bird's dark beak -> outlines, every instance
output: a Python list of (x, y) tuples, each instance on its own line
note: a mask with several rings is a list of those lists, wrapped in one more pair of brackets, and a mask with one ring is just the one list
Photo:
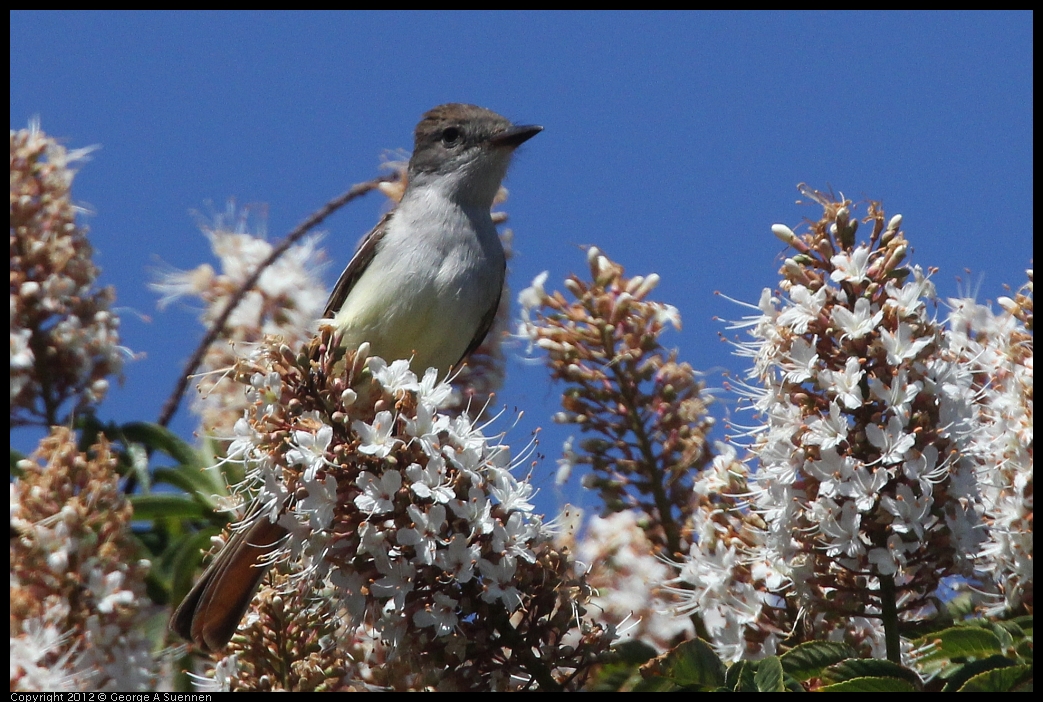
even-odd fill
[(504, 132), (493, 137), (488, 141), (493, 147), (500, 147), (515, 148), (543, 130), (543, 126), (531, 125), (521, 125), (519, 126), (513, 126)]

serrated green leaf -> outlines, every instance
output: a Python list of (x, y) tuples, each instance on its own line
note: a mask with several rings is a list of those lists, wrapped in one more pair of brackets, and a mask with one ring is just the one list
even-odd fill
[(963, 592), (958, 594), (944, 605), (949, 618), (953, 621), (959, 621), (974, 612), (976, 606), (975, 600), (969, 592)]
[(955, 664), (952, 670), (947, 671), (946, 683), (942, 691), (949, 692), (957, 691), (972, 677), (991, 670), (1008, 667), (1016, 664), (1004, 656), (996, 655), (982, 660), (977, 660), (962, 664)]
[(650, 660), (656, 656), (656, 649), (644, 642), (639, 640), (628, 640), (620, 643), (612, 647), (613, 657), (625, 663), (632, 664), (642, 664)]
[(149, 521), (164, 517), (179, 519), (199, 519), (208, 516), (209, 512), (197, 502), (185, 496), (169, 494), (132, 495), (130, 500), (134, 510), (134, 521)]
[(740, 681), (742, 672), (747, 663), (745, 660), (741, 660), (727, 667), (724, 686), (733, 691), (737, 691)]
[(866, 677), (864, 678), (857, 678), (818, 688), (818, 692), (916, 692), (916, 687), (907, 681), (896, 678), (884, 677)]
[[(616, 692), (632, 688), (640, 682), (641, 678), (636, 666), (620, 662), (604, 664), (585, 688), (590, 692)], [(636, 681), (631, 679), (637, 677)]]
[(888, 660), (851, 658), (830, 666), (821, 673), (823, 681), (830, 684), (861, 678), (895, 678), (904, 680), (917, 688), (922, 688), (922, 681), (916, 672)]
[(1014, 641), (1012, 634), (1008, 629), (1004, 628), (1000, 622), (992, 622), (990, 629), (996, 636), (1002, 649), (1007, 649), (1013, 647)]
[(757, 668), (754, 678), (755, 684), (759, 692), (779, 692), (784, 691), (783, 676), (783, 668), (781, 662), (777, 656), (770, 656), (757, 662)]
[(647, 678), (662, 678), (682, 687), (719, 687), (725, 683), (725, 667), (709, 644), (699, 639), (693, 639), (682, 643), (670, 651), (650, 661), (642, 667), (642, 674)]
[(960, 692), (1008, 692), (1023, 686), (1027, 682), (1031, 682), (1033, 677), (1033, 665), (1018, 665), (991, 670), (977, 675), (971, 678), (960, 688)]
[(1024, 615), (1012, 619), (1011, 622), (1016, 624), (1021, 629), (1025, 636), (1032, 636), (1033, 632), (1033, 615)]
[(649, 645), (639, 640), (629, 640), (613, 646), (608, 658), (608, 662), (602, 665), (596, 676), (587, 686), (588, 691), (608, 692), (617, 691), (630, 691), (642, 680), (638, 667), (656, 656), (656, 650)]
[(782, 655), (780, 658), (784, 671), (798, 680), (806, 680), (817, 675), (827, 667), (845, 659), (857, 657), (857, 652), (849, 645), (839, 642), (817, 641), (811, 641), (799, 645)]
[(669, 679), (662, 677), (643, 677), (641, 681), (635, 684), (631, 689), (632, 692), (674, 692), (679, 690), (679, 686)]
[(993, 654), (1003, 652), (1000, 642), (992, 631), (972, 626), (957, 626), (917, 639), (913, 645), (917, 647), (933, 645), (933, 649), (917, 660), (917, 665), (926, 667), (926, 663), (971, 657), (978, 658), (985, 658)]
[(1013, 621), (1006, 621), (1001, 620), (993, 622), (994, 631), (997, 628), (1001, 628), (1014, 639), (1024, 638), (1026, 634), (1022, 628), (1016, 623)]
[(739, 682), (736, 691), (749, 692), (756, 692), (757, 689), (755, 680), (756, 664), (748, 661), (739, 674)]

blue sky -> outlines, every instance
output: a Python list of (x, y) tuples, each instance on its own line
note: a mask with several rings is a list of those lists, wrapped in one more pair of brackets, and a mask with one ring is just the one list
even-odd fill
[[(99, 414), (116, 420), (155, 419), (185, 360), (202, 335), (193, 309), (174, 306), (161, 313), (147, 284), (161, 263), (188, 270), (211, 258), (192, 211), (222, 210), (227, 199), (267, 205), (269, 236), (276, 240), (331, 197), (376, 174), (383, 150), (411, 147), (412, 128), (425, 109), (449, 101), (476, 103), (546, 130), (520, 151), (507, 182), (516, 250), (510, 279), (515, 293), (544, 269), (553, 281), (586, 267), (581, 245), (596, 244), (633, 274), (659, 273), (658, 298), (679, 307), (685, 328), (664, 338), (716, 388), (744, 365), (719, 338), (725, 326), (714, 318), (736, 319), (745, 312), (713, 292), (749, 301), (776, 283), (783, 246), (769, 231), (776, 221), (795, 227), (819, 211), (795, 204), (797, 182), (883, 202), (888, 214), (902, 213), (914, 263), (940, 268), (934, 279), (943, 296), (973, 289), (981, 301), (1004, 294), (1003, 284), (1021, 285), (1032, 259), (1032, 14), (1024, 13), (752, 13), (636, 14), (428, 13), (13, 13), (11, 17), (11, 128), (23, 128), (33, 116), (70, 147), (101, 145), (75, 181), (73, 195), (94, 213), (87, 218), (105, 284), (116, 285), (125, 346), (147, 356), (127, 367), (125, 384), (112, 392)], [(539, 366), (523, 364), (516, 348), (501, 399), (508, 413), (525, 410), (510, 438), (520, 449), (534, 428), (543, 427), (536, 478), (542, 509), (552, 511), (560, 501), (593, 506), (574, 483), (559, 495), (553, 487), (554, 460), (568, 431), (549, 423), (559, 393)], [(384, 198), (371, 195), (325, 222), (329, 286), (384, 206)], [(195, 422), (184, 408), (172, 428), (190, 438)], [(30, 448), (33, 438), (23, 432), (11, 437), (16, 448)]]

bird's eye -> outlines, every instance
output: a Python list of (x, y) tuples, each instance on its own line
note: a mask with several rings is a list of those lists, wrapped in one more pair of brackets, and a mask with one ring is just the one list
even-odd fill
[(459, 144), (462, 139), (461, 131), (455, 127), (447, 127), (442, 131), (441, 139), (444, 146), (449, 147), (453, 147)]

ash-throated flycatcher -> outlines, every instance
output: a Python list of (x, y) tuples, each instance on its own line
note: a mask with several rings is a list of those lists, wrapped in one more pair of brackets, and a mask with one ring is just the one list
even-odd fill
[[(365, 237), (333, 290), (324, 314), (342, 335), (343, 343), (351, 349), (369, 341), (371, 354), (389, 360), (410, 359), (413, 370), (419, 373), (432, 366), (444, 375), (480, 345), (493, 323), (505, 277), (505, 255), (490, 210), (515, 148), (542, 130), (540, 126), (516, 126), (494, 112), (468, 104), (445, 104), (428, 111), (416, 127), (414, 150), (408, 166), (406, 188), (398, 206)], [(175, 632), (210, 652), (223, 648), (233, 634), (270, 564), (265, 559), (288, 533), (284, 527), (261, 518), (246, 530), (233, 534), (174, 613), (170, 625)]]

